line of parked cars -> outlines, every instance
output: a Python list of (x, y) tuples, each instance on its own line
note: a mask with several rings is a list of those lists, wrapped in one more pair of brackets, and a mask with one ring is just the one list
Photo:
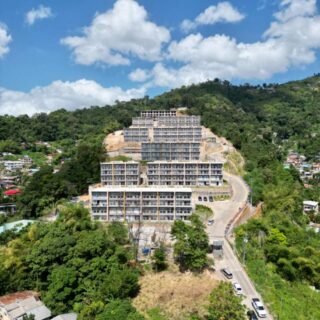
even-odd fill
[[(258, 317), (262, 318), (266, 318), (267, 314), (265, 309), (261, 301), (257, 298), (253, 298), (251, 302), (252, 306), (254, 310), (248, 310), (247, 315), (249, 320), (258, 320)], [(236, 295), (244, 295), (243, 291), (239, 283), (238, 282), (234, 282), (232, 283), (233, 291), (234, 289)], [(222, 270), (221, 268), (221, 273), (229, 280), (233, 279), (233, 275), (231, 271), (227, 268), (223, 268)]]

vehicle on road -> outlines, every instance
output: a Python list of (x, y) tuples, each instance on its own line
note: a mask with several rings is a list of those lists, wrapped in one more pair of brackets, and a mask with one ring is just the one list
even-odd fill
[(267, 316), (266, 310), (265, 309), (262, 303), (259, 298), (253, 298), (252, 301), (252, 305), (256, 312), (258, 316), (262, 318), (266, 318)]
[(233, 278), (233, 274), (226, 268), (222, 268), (224, 269), (221, 269), (221, 273), (228, 279), (232, 279)]
[(238, 295), (243, 295), (243, 291), (239, 283), (235, 282), (233, 284), (233, 288), (237, 296)]
[(251, 320), (258, 320), (258, 318), (256, 314), (253, 310), (249, 310), (247, 313), (248, 319)]
[(214, 221), (214, 219), (209, 219), (207, 222), (208, 227), (209, 226), (213, 225)]

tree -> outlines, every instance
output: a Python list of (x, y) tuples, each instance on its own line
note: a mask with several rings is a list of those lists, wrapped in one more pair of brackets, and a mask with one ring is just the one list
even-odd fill
[(200, 272), (206, 267), (208, 263), (207, 259), (207, 255), (209, 244), (208, 236), (205, 230), (205, 226), (197, 215), (193, 214), (190, 218), (190, 225), (182, 221), (175, 221), (172, 228), (171, 232), (172, 236), (175, 241), (174, 246), (174, 253), (182, 271), (189, 270), (196, 272)]
[(144, 320), (144, 317), (138, 313), (128, 300), (114, 300), (112, 301), (106, 305), (104, 310), (101, 314), (97, 316), (96, 320)]
[(220, 282), (219, 286), (212, 291), (209, 298), (210, 302), (208, 309), (208, 313), (207, 320), (225, 320), (230, 319), (244, 320), (246, 319), (245, 314), (245, 307), (241, 303), (242, 298), (234, 294), (231, 284), (227, 282)]
[(35, 315), (34, 314), (30, 314), (28, 315), (24, 315), (22, 319), (23, 320), (35, 320)]
[(167, 267), (166, 259), (166, 255), (165, 248), (163, 244), (161, 244), (159, 248), (156, 248), (152, 256), (152, 259), (153, 269), (157, 271), (157, 272), (165, 270)]

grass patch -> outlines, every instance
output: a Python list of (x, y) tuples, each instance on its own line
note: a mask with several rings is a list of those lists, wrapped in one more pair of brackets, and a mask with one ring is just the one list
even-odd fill
[(206, 206), (197, 204), (199, 205), (196, 205), (195, 214), (199, 215), (200, 219), (203, 221), (205, 221), (214, 215), (214, 213), (212, 209)]
[(197, 314), (203, 317), (207, 313), (206, 309), (209, 302), (208, 298), (213, 289), (218, 286), (218, 281), (213, 274), (206, 272), (200, 275), (194, 275), (191, 273), (181, 273), (170, 267), (170, 271), (166, 271), (159, 273), (148, 273), (140, 278), (140, 292), (138, 296), (133, 299), (133, 306), (149, 320), (183, 320), (188, 319), (192, 314)]
[(243, 158), (241, 154), (237, 151), (233, 151), (227, 155), (227, 161), (224, 165), (224, 170), (232, 174), (243, 176), (244, 176), (245, 172), (244, 169), (244, 165), (245, 163)]

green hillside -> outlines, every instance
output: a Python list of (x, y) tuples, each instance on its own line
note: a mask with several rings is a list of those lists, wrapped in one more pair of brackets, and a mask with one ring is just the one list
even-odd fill
[(255, 281), (270, 309), (282, 319), (319, 319), (320, 296), (310, 286), (320, 289), (320, 236), (311, 231), (307, 231), (308, 217), (302, 214), (302, 202), (305, 198), (320, 201), (320, 191), (319, 180), (313, 181), (313, 188), (305, 189), (296, 170), (283, 168), (283, 162), (289, 150), (293, 150), (305, 155), (307, 160), (319, 162), (320, 148), (320, 76), (317, 75), (307, 79), (279, 85), (273, 84), (258, 86), (243, 85), (235, 86), (226, 81), (216, 80), (174, 90), (151, 99), (147, 97), (124, 103), (118, 103), (114, 106), (96, 107), (71, 112), (59, 110), (50, 114), (40, 114), (32, 117), (24, 116), (0, 116), (0, 152), (13, 150), (17, 153), (27, 151), (33, 148), (36, 141), (50, 141), (60, 145), (67, 143), (71, 160), (63, 165), (58, 175), (53, 174), (52, 167), (45, 167), (25, 184), (25, 193), (18, 200), (25, 216), (39, 216), (45, 207), (53, 205), (60, 200), (83, 192), (89, 184), (97, 181), (99, 174), (95, 168), (103, 155), (100, 146), (105, 134), (129, 125), (132, 116), (138, 115), (140, 110), (154, 108), (164, 109), (184, 107), (188, 114), (201, 115), (203, 124), (214, 132), (229, 139), (245, 158), (245, 178), (252, 188), (253, 203), (263, 202), (262, 216), (237, 229), (237, 242), (239, 253), (242, 254), (244, 235), (250, 239), (246, 249), (246, 261), (249, 274)]

